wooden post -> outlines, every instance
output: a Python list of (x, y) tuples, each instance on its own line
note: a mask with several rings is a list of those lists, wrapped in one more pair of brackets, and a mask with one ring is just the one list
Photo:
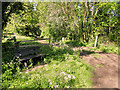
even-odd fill
[(96, 47), (97, 43), (98, 36), (96, 36), (96, 38), (95, 42), (94, 47)]
[(65, 39), (66, 38), (62, 37), (62, 43), (64, 44)]

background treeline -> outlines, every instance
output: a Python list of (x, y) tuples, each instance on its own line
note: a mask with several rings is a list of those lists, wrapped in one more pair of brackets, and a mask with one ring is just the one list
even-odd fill
[(63, 36), (67, 39), (77, 41), (82, 41), (87, 43), (91, 40), (94, 40), (96, 36), (100, 37), (104, 40), (117, 42), (118, 38), (119, 38), (120, 22), (119, 23), (120, 17), (120, 2), (72, 2), (67, 3), (63, 2), (55, 2), (57, 3), (47, 2), (42, 3), (40, 2), (4, 2), (2, 4), (3, 9), (2, 22), (3, 33), (7, 35), (7, 34), (12, 33), (16, 34), (16, 33), (27, 36), (38, 37), (36, 36), (45, 37), (51, 37), (56, 41), (57, 41), (61, 40)]

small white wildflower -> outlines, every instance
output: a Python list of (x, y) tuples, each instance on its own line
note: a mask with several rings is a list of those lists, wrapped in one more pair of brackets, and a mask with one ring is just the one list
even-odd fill
[(26, 76), (21, 77), (24, 78)]
[(28, 84), (28, 82), (25, 83)]
[(70, 70), (67, 71), (70, 72)]
[(67, 80), (68, 79), (65, 75), (64, 79)]
[(70, 86), (67, 86), (67, 88), (70, 88)]
[(68, 56), (70, 54), (67, 53), (66, 55)]
[(9, 63), (12, 64), (12, 62)]
[(60, 85), (56, 85), (56, 88), (60, 87), (58, 86)]
[(48, 69), (45, 70), (48, 71)]
[(69, 59), (72, 60), (72, 58)]
[(66, 73), (64, 72), (62, 72), (60, 73), (66, 75)]
[(41, 76), (38, 74), (36, 74), (36, 76)]
[(56, 64), (52, 65), (55, 66), (55, 65)]
[(71, 78), (71, 75), (69, 73), (68, 78)]
[(20, 74), (22, 73), (20, 72), (19, 72)]
[(50, 80), (49, 78), (48, 82), (52, 81)]
[(52, 82), (50, 82), (50, 85), (52, 85)]
[(27, 71), (26, 74), (28, 73)]
[(73, 74), (73, 79), (75, 79), (75, 76)]
[(55, 69), (55, 67), (52, 68)]

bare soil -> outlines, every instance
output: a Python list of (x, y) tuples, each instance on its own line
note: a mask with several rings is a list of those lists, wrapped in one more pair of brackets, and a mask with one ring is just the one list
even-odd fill
[[(93, 88), (119, 88), (118, 85), (118, 55), (114, 54), (106, 53), (104, 53), (100, 51), (96, 51), (93, 53), (88, 53), (84, 52), (80, 53), (80, 55), (84, 60), (95, 68), (95, 70), (93, 72), (93, 79), (92, 77), (93, 83)], [(93, 48), (91, 47), (80, 47), (76, 48), (71, 48), (75, 51), (76, 50), (84, 50), (82, 49), (89, 51), (90, 48)]]
[(47, 66), (49, 64), (45, 64), (37, 66), (36, 67), (25, 70), (22, 72), (28, 72), (33, 71), (41, 67)]
[(108, 54), (102, 53), (100, 54), (98, 55), (100, 56), (93, 55), (83, 56), (83, 59), (87, 60), (85, 61), (87, 62), (93, 66), (93, 68), (94, 66), (96, 70), (92, 73), (94, 73), (93, 80), (93, 88), (118, 88), (118, 55), (112, 54)]
[[(118, 88), (118, 55), (114, 54), (103, 53), (103, 52), (98, 51), (94, 53), (98, 53), (96, 54), (85, 54), (84, 51), (82, 55), (79, 55), (88, 63), (92, 65), (95, 69), (94, 73), (93, 71), (93, 75), (94, 75), (92, 79), (93, 81), (93, 88)], [(78, 49), (80, 50), (85, 49), (83, 50), (88, 50), (91, 48), (89, 47), (83, 47), (81, 48), (71, 48), (74, 50), (78, 50)], [(32, 71), (45, 65), (41, 65), (39, 66), (38, 66), (34, 68), (33, 68), (26, 71)], [(46, 63), (45, 67), (47, 65)], [(44, 43), (46, 42), (45, 40)], [(42, 42), (43, 44), (43, 41)]]

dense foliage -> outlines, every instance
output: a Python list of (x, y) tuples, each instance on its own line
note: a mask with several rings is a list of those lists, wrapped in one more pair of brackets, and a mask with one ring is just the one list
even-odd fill
[[(3, 23), (3, 25), (5, 33), (9, 32), (15, 32), (23, 35), (32, 36), (37, 37), (35, 36), (48, 37), (54, 37), (52, 38), (56, 41), (58, 41), (62, 39), (62, 37), (66, 37), (67, 39), (81, 41), (85, 42), (89, 42), (90, 40), (95, 38), (95, 36), (104, 37), (110, 38), (109, 39), (110, 41), (114, 41), (117, 42), (119, 30), (119, 18), (120, 10), (119, 12), (120, 2), (77, 2), (75, 3), (71, 2), (67, 3), (61, 2), (53, 3), (29, 2), (22, 2), (19, 6), (16, 13), (15, 11), (10, 13), (10, 11), (14, 5), (18, 6), (18, 3), (10, 3), (7, 8), (4, 5), (3, 8), (5, 9), (3, 13), (7, 14), (2, 18), (6, 17), (10, 19), (6, 19), (8, 20), (2, 22), (7, 23), (5, 28)], [(9, 16), (8, 14), (9, 12)]]
[[(92, 80), (91, 82), (93, 68), (82, 59), (79, 54), (84, 53), (84, 55), (92, 54), (96, 54), (95, 51), (100, 51), (103, 53), (112, 53), (119, 54), (118, 49), (120, 28), (119, 23), (120, 15), (120, 2), (58, 2), (54, 3), (50, 2), (10, 2), (6, 3), (4, 2), (2, 6), (3, 7), (2, 14), (3, 15), (2, 20), (3, 35), (2, 40), (3, 38), (2, 45), (2, 77), (3, 85), (2, 83), (3, 88), (61, 88), (86, 88), (92, 87)], [(49, 46), (45, 45), (40, 45), (42, 43), (33, 41), (34, 42), (22, 42), (18, 45), (32, 45), (39, 44), (40, 48), (41, 52), (47, 55), (41, 63), (38, 57), (35, 61), (39, 60), (38, 61), (37, 65), (44, 64), (49, 64), (34, 71), (24, 73), (22, 71), (27, 69), (23, 65), (21, 66), (16, 57), (15, 59), (13, 54), (15, 44), (13, 42), (13, 36), (16, 36), (17, 41), (32, 40), (39, 37), (41, 38), (45, 38), (49, 37), (49, 41), (53, 43), (59, 43), (55, 47), (50, 45)], [(28, 68), (34, 67), (35, 65), (34, 60), (30, 59), (28, 64)], [(79, 50), (75, 51), (71, 49), (73, 48), (86, 47), (90, 50)], [(96, 47), (94, 47), (95, 39), (97, 35), (98, 37)], [(101, 66), (96, 65), (100, 68)]]

